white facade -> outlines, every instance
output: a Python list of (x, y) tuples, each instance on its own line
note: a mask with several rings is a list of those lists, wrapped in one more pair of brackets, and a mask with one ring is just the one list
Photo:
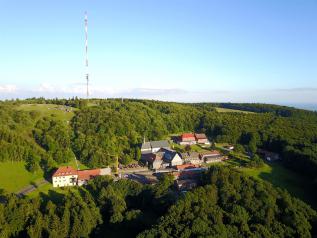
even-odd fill
[(77, 183), (78, 175), (65, 175), (63, 176), (56, 176), (52, 177), (53, 187), (60, 187), (71, 186), (75, 186)]
[(183, 164), (183, 161), (177, 152), (170, 162), (171, 167), (172, 166), (181, 165)]

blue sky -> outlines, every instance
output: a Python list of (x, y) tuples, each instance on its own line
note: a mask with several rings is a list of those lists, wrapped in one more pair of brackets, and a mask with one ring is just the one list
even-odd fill
[(91, 80), (91, 97), (133, 97), (180, 101), (223, 101), (246, 102), (291, 103), (317, 103), (317, 1), (273, 0), (262, 1), (246, 0), (217, 1), (209, 0), (141, 0), (85, 1), (75, 0), (33, 1), (0, 0), (2, 12), (0, 47), (1, 56), (0, 98), (39, 96), (54, 97), (84, 96), (84, 12), (88, 10), (89, 26), (89, 57)]

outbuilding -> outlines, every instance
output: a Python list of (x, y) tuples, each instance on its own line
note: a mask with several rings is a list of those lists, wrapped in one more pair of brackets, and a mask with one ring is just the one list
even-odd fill
[(208, 139), (204, 133), (195, 133), (196, 142), (199, 144), (210, 144), (209, 140)]

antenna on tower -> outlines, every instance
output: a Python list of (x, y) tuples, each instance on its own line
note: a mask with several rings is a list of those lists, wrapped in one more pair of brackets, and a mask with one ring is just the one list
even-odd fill
[(84, 19), (85, 25), (85, 60), (86, 76), (86, 92), (87, 100), (89, 97), (89, 77), (88, 60), (88, 19), (87, 12), (85, 12), (85, 21)]

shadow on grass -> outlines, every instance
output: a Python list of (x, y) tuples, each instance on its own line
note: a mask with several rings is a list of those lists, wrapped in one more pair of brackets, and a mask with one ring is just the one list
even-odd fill
[(42, 192), (39, 193), (39, 197), (45, 202), (45, 204), (49, 201), (51, 201), (56, 204), (60, 203), (63, 199), (65, 195), (65, 194), (57, 192), (53, 190), (49, 190), (47, 194), (46, 194)]
[(248, 160), (244, 158), (240, 158), (236, 156), (231, 155), (227, 155), (229, 156), (229, 160), (226, 161), (226, 165), (227, 164), (233, 167), (245, 167), (249, 161), (250, 160)]
[(308, 178), (298, 174), (286, 168), (279, 162), (275, 162), (267, 164), (271, 167), (271, 172), (260, 172), (258, 177), (264, 180), (269, 182), (275, 186), (288, 191), (292, 195), (302, 200), (307, 203), (313, 208), (317, 211), (317, 193), (315, 190), (313, 182)]

